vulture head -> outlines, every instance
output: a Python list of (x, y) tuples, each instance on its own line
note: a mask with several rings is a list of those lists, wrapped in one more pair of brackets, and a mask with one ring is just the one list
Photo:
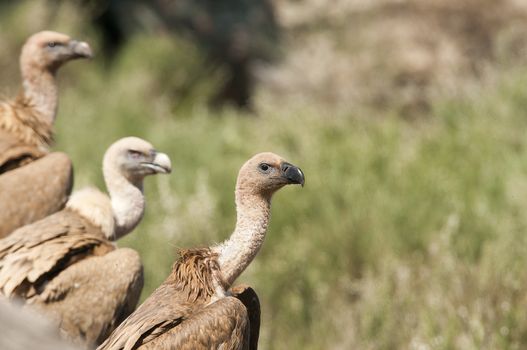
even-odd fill
[(31, 36), (26, 42), (23, 47), (20, 61), (22, 69), (29, 68), (45, 69), (54, 72), (63, 64), (71, 60), (79, 58), (91, 58), (93, 55), (91, 48), (86, 42), (75, 40), (64, 34), (50, 31), (42, 31)]
[(132, 231), (140, 222), (145, 210), (145, 198), (143, 192), (143, 181), (146, 176), (157, 174), (166, 174), (171, 172), (171, 161), (167, 155), (156, 151), (152, 145), (146, 141), (136, 137), (126, 137), (117, 141), (110, 146), (103, 157), (103, 173), (107, 188), (111, 198), (111, 204), (116, 226), (111, 238), (116, 239)]
[(133, 183), (138, 183), (142, 182), (145, 176), (161, 173), (166, 174), (171, 172), (171, 161), (167, 155), (156, 151), (152, 145), (146, 141), (136, 137), (127, 137), (119, 140), (111, 145), (105, 154), (103, 161), (104, 174), (118, 173), (123, 176), (129, 181)]
[(147, 175), (160, 174), (166, 174), (171, 172), (171, 162), (167, 155), (156, 151), (152, 145), (146, 141), (136, 137), (126, 137), (117, 141), (110, 146), (103, 157), (103, 174), (110, 197), (93, 188), (88, 188), (75, 192), (68, 202), (67, 207), (84, 217), (100, 228), (108, 239), (115, 240), (130, 232), (138, 225), (142, 218), (145, 210), (145, 197), (143, 193), (143, 180)]
[(237, 183), (237, 189), (254, 193), (252, 194), (262, 195), (268, 199), (278, 190), (284, 186), (290, 184), (299, 184), (303, 186), (305, 181), (304, 175), (301, 169), (287, 162), (281, 157), (273, 153), (267, 152), (257, 154), (247, 161), (240, 170)]

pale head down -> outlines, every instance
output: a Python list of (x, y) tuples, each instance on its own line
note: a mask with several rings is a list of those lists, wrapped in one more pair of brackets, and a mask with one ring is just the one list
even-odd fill
[(103, 161), (103, 171), (106, 177), (111, 173), (118, 173), (125, 177), (131, 183), (136, 184), (144, 179), (145, 176), (161, 173), (166, 174), (171, 172), (171, 161), (167, 155), (156, 151), (154, 147), (148, 142), (142, 139), (135, 137), (127, 137), (119, 140), (112, 144), (105, 153)]
[(85, 42), (72, 39), (67, 35), (51, 31), (43, 31), (35, 34), (28, 38), (22, 49), (22, 53), (20, 57), (20, 64), (23, 70), (34, 68), (54, 72), (63, 64), (71, 60), (81, 58), (90, 58), (94, 55), (89, 45)]

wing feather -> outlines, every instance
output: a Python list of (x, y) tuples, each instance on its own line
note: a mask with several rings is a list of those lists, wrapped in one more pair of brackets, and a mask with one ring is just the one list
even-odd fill
[(123, 349), (128, 350), (135, 349), (144, 344), (149, 342), (163, 334), (168, 330), (177, 326), (184, 318), (189, 316), (197, 305), (191, 305), (184, 303), (172, 284), (164, 283), (153, 292), (149, 298), (142, 304), (138, 308), (135, 312), (122, 323), (98, 349)]
[(129, 315), (133, 312), (138, 302), (143, 285), (143, 270), (139, 254), (131, 249), (121, 248), (108, 253), (102, 256), (93, 256), (73, 264), (61, 272), (46, 285), (44, 291), (39, 295), (29, 300), (29, 303), (58, 320), (61, 329), (67, 338), (89, 346), (99, 344)]
[(73, 180), (72, 164), (68, 156), (62, 153), (57, 152), (50, 154), (27, 165), (0, 175), (0, 238), (6, 236), (18, 228), (46, 217), (62, 209), (65, 205), (72, 188)]
[[(246, 349), (257, 350), (260, 320), (260, 306), (257, 294), (251, 287), (241, 285), (232, 289), (232, 297), (223, 297), (214, 302), (210, 303), (212, 296), (203, 292), (205, 283), (202, 274), (211, 274), (207, 267), (215, 261), (209, 250), (197, 250), (184, 251), (175, 264), (171, 274), (133, 314), (120, 325), (97, 350), (164, 349)], [(198, 279), (198, 283), (191, 283), (193, 278)]]
[(250, 287), (242, 286), (235, 288), (234, 297), (223, 298), (207, 306), (202, 305), (188, 305), (180, 301), (172, 286), (168, 284), (163, 284), (126, 320), (120, 325), (97, 350), (172, 349), (244, 349), (257, 350), (260, 315), (259, 303), (256, 293)]
[(232, 297), (225, 297), (199, 310), (183, 321), (175, 327), (168, 330), (158, 337), (140, 347), (141, 350), (156, 349), (162, 350), (169, 349), (189, 350), (208, 349), (249, 350), (249, 322), (246, 308), (239, 299)]
[(254, 289), (249, 286), (245, 285), (241, 285), (234, 287), (231, 291), (232, 295), (241, 301), (247, 309), (250, 325), (249, 350), (257, 350), (258, 346), (261, 312), (260, 304), (258, 296)]
[[(27, 164), (35, 160), (44, 156), (47, 152), (36, 146), (28, 144), (23, 142), (7, 131), (0, 129), (0, 174), (10, 171)], [(4, 105), (0, 105), (0, 115), (3, 111), (1, 108)]]
[(0, 292), (8, 297), (14, 295), (24, 298), (28, 298), (37, 293), (44, 285), (47, 279), (73, 263), (89, 254), (95, 249), (102, 246), (108, 251), (115, 249), (113, 245), (104, 238), (99, 229), (91, 225), (75, 213), (66, 209), (44, 219), (18, 229), (11, 235), (0, 241)]

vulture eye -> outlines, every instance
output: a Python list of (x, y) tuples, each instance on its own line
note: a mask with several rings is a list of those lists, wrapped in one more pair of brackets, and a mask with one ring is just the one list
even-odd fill
[(50, 42), (46, 45), (48, 45), (48, 47), (52, 48), (56, 46), (57, 45), (56, 42), (52, 42), (54, 41)]
[(143, 156), (142, 152), (134, 150), (128, 150), (128, 154), (134, 159), (138, 159), (142, 157)]
[(269, 164), (264, 163), (260, 163), (258, 166), (258, 168), (261, 172), (266, 173), (268, 173), (269, 172), (271, 168)]

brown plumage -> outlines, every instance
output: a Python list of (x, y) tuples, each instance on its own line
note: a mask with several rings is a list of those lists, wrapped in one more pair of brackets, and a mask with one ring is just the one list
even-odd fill
[[(217, 257), (209, 248), (182, 251), (179, 258), (173, 266), (172, 272), (162, 285), (124, 322), (99, 349), (209, 349), (212, 341), (217, 346), (223, 345), (226, 349), (248, 349), (250, 326), (247, 308), (235, 295), (225, 297), (213, 302), (217, 287), (214, 282), (221, 279)], [(259, 308), (253, 313), (259, 316)], [(229, 289), (225, 284), (219, 288)], [(256, 334), (258, 330), (255, 324)]]
[(11, 173), (18, 168), (29, 164), (40, 158), (45, 157), (53, 140), (53, 128), (58, 102), (58, 89), (55, 77), (58, 68), (66, 62), (73, 59), (90, 57), (92, 53), (87, 43), (74, 40), (63, 34), (45, 31), (31, 36), (24, 45), (20, 58), (20, 65), (22, 77), (22, 87), (17, 97), (11, 101), (0, 102), (0, 238), (8, 234), (20, 226), (31, 223), (63, 208), (71, 189), (72, 180), (71, 161), (63, 155), (56, 155), (47, 160), (33, 164), (32, 168), (18, 173)]
[(248, 348), (252, 350), (256, 350), (258, 347), (259, 334), (260, 326), (260, 321), (261, 311), (259, 299), (255, 291), (250, 286), (242, 284), (232, 288), (230, 291), (232, 295), (241, 301), (245, 307), (247, 311), (250, 325), (249, 338)]
[(56, 151), (27, 165), (13, 170), (7, 174), (0, 175), (0, 238), (5, 237), (16, 229), (50, 215), (64, 208), (72, 188), (73, 172), (71, 161), (67, 155)]
[(14, 100), (0, 103), (0, 155), (0, 174), (39, 158), (46, 153), (53, 140), (53, 125), (56, 115), (58, 103), (58, 89), (55, 77), (57, 70), (65, 63), (76, 58), (87, 58), (92, 56), (92, 51), (87, 43), (74, 40), (64, 34), (48, 31), (44, 31), (32, 35), (23, 46), (20, 58), (20, 65), (22, 80), (22, 87), (19, 94)]
[(143, 140), (131, 137), (119, 140), (110, 147), (104, 157), (103, 172), (111, 198), (94, 189), (86, 189), (74, 193), (65, 209), (32, 224), (22, 227), (0, 241), (0, 295), (22, 298), (28, 306), (35, 307), (56, 321), (65, 337), (81, 344), (90, 346), (101, 343), (118, 324), (132, 312), (137, 304), (143, 283), (142, 265), (138, 254), (134, 250), (123, 248), (117, 249), (112, 241), (130, 232), (142, 218), (144, 210), (143, 180), (146, 175), (171, 172), (170, 161), (166, 155), (155, 151), (151, 145)]
[(284, 161), (277, 155), (270, 153), (261, 153), (252, 158), (240, 169), (236, 189), (236, 201), (238, 217), (235, 231), (225, 243), (209, 248), (182, 250), (168, 277), (137, 310), (122, 323), (97, 350), (170, 349), (221, 349), (226, 350), (257, 349), (260, 319), (260, 308), (257, 294), (250, 287), (240, 286), (229, 290), (230, 286), (252, 260), (261, 246), (268, 225), (271, 198), (273, 193), (285, 185), (294, 183), (304, 185), (304, 176), (300, 169)]

